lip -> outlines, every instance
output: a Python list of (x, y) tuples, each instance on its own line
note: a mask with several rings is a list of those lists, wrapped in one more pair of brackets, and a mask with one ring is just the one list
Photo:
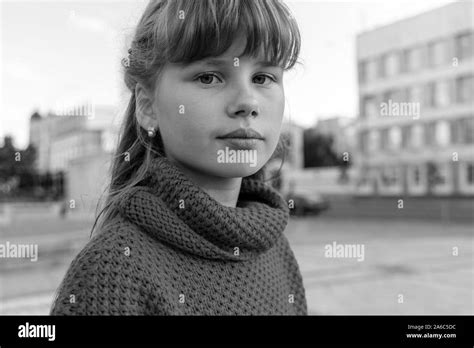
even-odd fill
[(233, 147), (233, 148), (248, 149), (253, 149), (257, 147), (258, 143), (262, 141), (262, 139), (252, 138), (217, 138), (222, 140)]
[(238, 139), (249, 140), (253, 139), (260, 140), (264, 140), (264, 138), (260, 133), (255, 130), (251, 128), (239, 128), (239, 129), (218, 137), (216, 138), (223, 139)]

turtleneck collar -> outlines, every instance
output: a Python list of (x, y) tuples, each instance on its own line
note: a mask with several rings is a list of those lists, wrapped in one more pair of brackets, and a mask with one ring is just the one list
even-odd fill
[(236, 208), (223, 206), (193, 182), (176, 166), (165, 157), (154, 158), (147, 172), (147, 178), (138, 186), (134, 187), (120, 203), (119, 210), (121, 214), (153, 237), (171, 246), (205, 258), (242, 261), (254, 258), (270, 249), (281, 236), (288, 222), (288, 207), (277, 191), (260, 181), (247, 178), (243, 178)]

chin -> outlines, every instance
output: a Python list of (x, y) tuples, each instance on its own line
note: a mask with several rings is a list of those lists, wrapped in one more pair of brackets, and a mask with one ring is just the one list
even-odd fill
[(262, 166), (257, 165), (255, 166), (251, 166), (248, 164), (222, 164), (213, 168), (213, 172), (214, 172), (216, 176), (227, 178), (231, 178), (244, 177), (250, 176), (254, 174), (260, 170)]

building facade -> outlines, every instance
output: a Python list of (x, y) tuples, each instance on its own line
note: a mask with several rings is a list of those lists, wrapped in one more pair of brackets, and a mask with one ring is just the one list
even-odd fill
[[(65, 173), (65, 199), (69, 204), (71, 211), (87, 213), (95, 213), (96, 204), (107, 184), (107, 175), (113, 151), (116, 145), (120, 118), (115, 107), (98, 105), (93, 108), (75, 108), (74, 112), (65, 112), (61, 114), (50, 113), (45, 118), (36, 113), (30, 118), (30, 143), (36, 147), (37, 151), (36, 168), (41, 173), (49, 172), (54, 175), (61, 172)], [(88, 110), (88, 112), (75, 112), (78, 110)]]
[(473, 2), (461, 1), (389, 25), (359, 34), (357, 38), (357, 54), (359, 95), (358, 142), (359, 157), (357, 163), (359, 174), (355, 190), (357, 195), (420, 196), (474, 196), (474, 33)]
[(34, 113), (30, 119), (30, 135), (29, 133), (30, 144), (34, 145), (37, 150), (37, 159), (36, 164), (37, 170), (41, 173), (49, 172), (54, 173), (61, 171), (67, 171), (69, 167), (69, 163), (73, 160), (102, 152), (110, 152), (113, 147), (113, 143), (117, 134), (117, 128), (114, 124), (114, 120), (116, 116), (116, 112), (115, 108), (107, 106), (96, 106), (93, 113), (90, 113), (91, 108), (76, 108), (76, 110), (84, 110), (89, 109), (88, 113), (66, 114), (60, 114), (50, 113), (46, 116), (42, 117), (38, 113)]

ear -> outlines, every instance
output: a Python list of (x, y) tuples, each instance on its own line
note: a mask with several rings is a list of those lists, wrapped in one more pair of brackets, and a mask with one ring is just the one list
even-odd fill
[(153, 105), (153, 100), (150, 95), (146, 88), (139, 83), (137, 83), (135, 88), (136, 104), (136, 113), (137, 121), (143, 129), (147, 130), (152, 126), (155, 130), (158, 129), (158, 115), (154, 112)]

